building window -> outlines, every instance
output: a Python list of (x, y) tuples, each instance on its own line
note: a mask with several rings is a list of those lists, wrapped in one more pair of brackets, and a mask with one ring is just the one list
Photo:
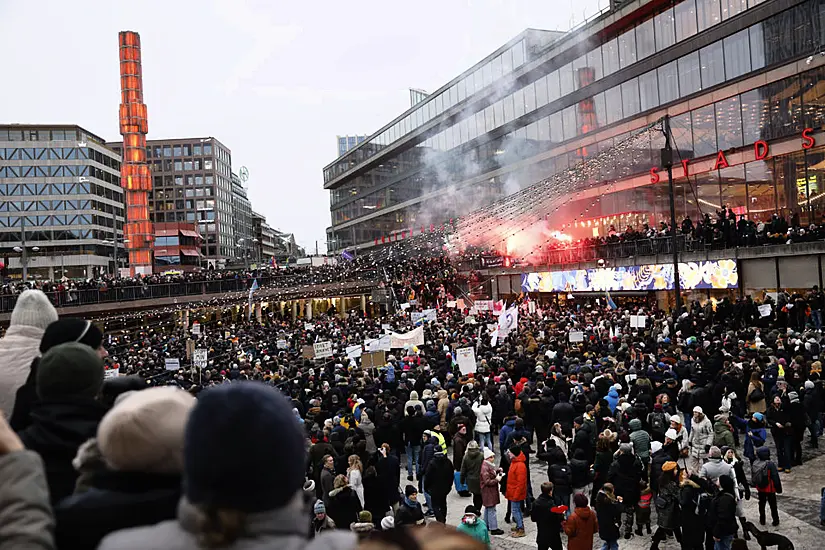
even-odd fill
[(629, 117), (638, 114), (640, 110), (639, 87), (637, 78), (634, 78), (621, 84), (623, 111), (623, 117)]
[(702, 88), (700, 70), (699, 52), (693, 52), (679, 59), (678, 60), (679, 86), (681, 97), (685, 97), (701, 90)]
[(715, 109), (718, 144), (720, 151), (743, 146), (741, 110), (739, 99), (737, 96), (715, 103)]
[(721, 13), (720, 0), (697, 0), (696, 9), (697, 7), (698, 30), (700, 32), (713, 26), (721, 22)]
[(722, 42), (715, 42), (700, 50), (701, 76), (701, 81), (702, 89), (707, 89), (725, 81), (724, 58)]
[(696, 157), (700, 157), (715, 154), (718, 149), (717, 144), (715, 113), (714, 105), (710, 105), (691, 111), (691, 116), (694, 142), (693, 143), (693, 149)]
[(607, 124), (611, 124), (622, 119), (622, 106), (621, 89), (618, 85), (605, 91), (605, 96), (607, 116)]
[(617, 39), (613, 39), (602, 46), (602, 52), (604, 75), (607, 76), (615, 72), (620, 69), (619, 58), (619, 51)]
[(734, 79), (751, 71), (751, 61), (749, 47), (749, 32), (747, 28), (741, 31), (724, 39), (725, 74), (728, 80)]
[(631, 29), (618, 37), (620, 67), (623, 68), (635, 63), (637, 59), (636, 50), (636, 43), (635, 28)]
[(696, 34), (697, 32), (697, 24), (695, 0), (686, 0), (675, 6), (674, 10), (676, 30), (676, 41), (680, 42)]
[(649, 19), (636, 27), (636, 39), (637, 59), (641, 60), (655, 53), (656, 47), (654, 32), (654, 19)]
[(656, 69), (644, 74), (639, 77), (639, 88), (640, 94), (641, 110), (644, 111), (658, 107), (659, 103), (658, 82), (657, 73)]

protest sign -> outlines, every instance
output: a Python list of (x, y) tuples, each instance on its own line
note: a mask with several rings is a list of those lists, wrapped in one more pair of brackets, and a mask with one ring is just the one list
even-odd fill
[(390, 348), (402, 348), (407, 345), (414, 346), (424, 346), (424, 334), (423, 327), (419, 326), (419, 327), (409, 332), (400, 334), (396, 333), (392, 333), (390, 336), (391, 339), (390, 344)]
[(346, 347), (346, 354), (348, 359), (356, 359), (362, 357), (363, 350), (361, 345), (354, 345)]
[(204, 348), (199, 348), (194, 350), (193, 359), (193, 365), (198, 368), (201, 369), (207, 368), (208, 356), (208, 350)]
[(175, 358), (165, 358), (165, 369), (168, 371), (177, 371), (180, 367), (180, 363), (179, 359)]
[(315, 329), (315, 325), (312, 323), (305, 323), (305, 330), (308, 331), (314, 331)]
[(493, 310), (493, 300), (475, 300), (474, 307), (480, 312), (485, 312)]
[(109, 368), (103, 367), (105, 368), (104, 373), (104, 379), (108, 379), (112, 378), (120, 376), (119, 375), (119, 367), (107, 367)]
[(584, 342), (584, 333), (581, 331), (570, 331), (569, 334), (569, 341), (572, 343)]
[(771, 315), (771, 313), (772, 309), (770, 304), (764, 304), (757, 307), (760, 314), (760, 317), (766, 317), (770, 315)]
[(332, 343), (328, 341), (323, 341), (321, 342), (317, 342), (313, 344), (314, 353), (315, 359), (322, 359), (332, 357), (333, 353), (332, 348)]
[(475, 351), (473, 347), (467, 347), (463, 348), (455, 349), (456, 356), (456, 360), (459, 366), (460, 372), (463, 374), (475, 373), (477, 366), (476, 367)]
[(279, 339), (278, 341), (277, 339), (276, 345), (277, 349), (282, 349), (284, 350), (289, 348), (287, 341), (283, 339)]
[(313, 359), (315, 355), (314, 351), (314, 347), (310, 345), (304, 345), (302, 348), (302, 357), (306, 359)]
[(465, 325), (474, 325), (476, 324), (476, 320), (474, 316), (470, 315), (470, 316), (465, 317), (464, 322)]
[(456, 304), (457, 302), (453, 300), (454, 301), (447, 301), (446, 303), (446, 307), (449, 308), (456, 308)]
[(381, 351), (368, 352), (364, 353), (361, 357), (361, 368), (375, 368), (382, 367), (386, 364), (385, 353), (382, 349)]
[(196, 321), (197, 322), (194, 322), (191, 328), (191, 330), (192, 334), (200, 336), (201, 332), (201, 327), (200, 323)]

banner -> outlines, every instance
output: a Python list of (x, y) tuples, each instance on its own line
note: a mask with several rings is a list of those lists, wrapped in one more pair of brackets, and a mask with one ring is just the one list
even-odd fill
[(412, 312), (410, 315), (412, 321), (414, 325), (423, 322), (429, 322), (436, 321), (437, 317), (437, 313), (435, 309), (428, 309), (421, 312)]
[(179, 359), (175, 358), (165, 358), (165, 369), (168, 371), (177, 371), (180, 367), (180, 363)]
[(491, 300), (476, 300), (474, 303), (474, 307), (480, 312), (492, 311), (494, 302)]
[(332, 343), (328, 341), (324, 341), (322, 342), (317, 342), (313, 344), (314, 354), (316, 359), (322, 359), (332, 357), (333, 353), (332, 348)]
[(502, 301), (498, 301), (493, 303), (492, 310), (493, 316), (497, 316), (501, 315), (504, 311), (505, 307), (505, 303)]
[(459, 366), (459, 369), (462, 374), (476, 373), (476, 365), (475, 352), (473, 347), (466, 347), (464, 348), (460, 348), (455, 351), (456, 355), (456, 360)]
[(114, 378), (119, 376), (119, 367), (108, 367), (110, 368), (105, 368), (104, 373), (104, 379)]
[(387, 351), (391, 351), (391, 334), (387, 334), (375, 339), (367, 339), (365, 342), (365, 347), (367, 352)]
[(512, 330), (516, 330), (518, 326), (518, 308), (514, 306), (513, 308), (508, 309), (499, 316), (498, 327), (498, 336), (502, 338), (506, 337)]
[(584, 333), (581, 331), (570, 331), (569, 334), (569, 341), (572, 343), (584, 342)]
[(414, 346), (423, 346), (425, 341), (424, 338), (424, 331), (422, 325), (413, 330), (403, 334), (393, 333), (390, 335), (391, 339), (391, 348), (402, 348), (407, 345)]
[(361, 345), (350, 346), (346, 347), (346, 355), (348, 359), (356, 359), (362, 357), (363, 350)]
[(305, 331), (314, 331), (315, 329), (315, 325), (312, 323), (305, 323)]

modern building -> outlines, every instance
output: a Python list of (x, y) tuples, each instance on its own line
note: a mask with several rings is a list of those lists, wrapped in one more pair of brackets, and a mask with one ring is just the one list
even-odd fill
[(412, 108), (417, 104), (427, 99), (429, 95), (426, 91), (419, 89), (415, 89), (411, 88), (409, 89), (410, 97), (410, 103)]
[[(738, 214), (760, 222), (776, 214), (799, 213), (802, 221), (820, 220), (825, 190), (825, 46), (825, 3), (821, 0), (634, 0), (620, 3), (563, 36), (529, 29), (375, 133), (368, 140), (324, 168), (324, 187), (330, 190), (332, 226), (328, 229), (329, 250), (375, 246), (387, 237), (420, 232), (422, 226), (443, 223), (489, 203), (514, 190), (565, 171), (624, 141), (630, 135), (669, 116), (675, 144), (675, 216), (696, 218), (727, 205)], [(550, 219), (555, 229), (587, 218), (618, 219), (646, 217), (657, 222), (670, 218), (668, 187), (659, 158), (665, 135), (651, 131), (648, 143), (636, 146), (605, 167), (597, 181), (569, 181), (558, 195), (565, 206)]]
[(256, 242), (253, 225), (253, 214), (250, 201), (248, 199), (246, 191), (241, 180), (237, 174), (231, 173), (231, 189), (232, 193), (231, 212), (236, 251), (235, 258), (236, 262), (247, 265), (255, 263), (258, 242)]
[(197, 223), (175, 222), (162, 222), (154, 224), (154, 273), (162, 273), (170, 271), (191, 272), (203, 268), (203, 258), (200, 251), (202, 238), (197, 231), (198, 227)]
[(368, 137), (364, 135), (347, 135), (345, 136), (337, 136), (338, 152), (338, 156), (342, 156), (348, 151), (354, 148), (358, 145), (364, 142)]
[(253, 233), (255, 241), (255, 256), (256, 261), (264, 265), (270, 264), (275, 255), (275, 231), (267, 224), (265, 216), (253, 211), (252, 215)]
[(298, 246), (295, 240), (294, 234), (282, 232), (276, 229), (273, 230), (275, 238), (274, 244), (275, 252), (274, 258), (279, 265), (285, 265), (291, 263), (295, 263), (297, 259), (306, 257), (306, 252), (302, 247)]
[[(228, 263), (240, 257), (237, 249), (232, 214), (233, 193), (232, 188), (231, 151), (214, 137), (190, 137), (147, 141), (146, 155), (153, 175), (153, 190), (149, 196), (149, 209), (153, 223), (194, 223), (198, 225), (198, 233), (203, 237), (201, 252), (204, 258), (203, 267), (223, 268)], [(122, 143), (114, 142), (108, 145), (118, 152), (122, 149)]]
[(77, 125), (40, 125), (0, 124), (0, 249), (11, 277), (21, 279), (25, 268), (27, 278), (87, 278), (115, 272), (115, 255), (121, 265), (125, 265), (126, 255), (123, 246), (124, 197), (120, 182), (121, 156), (106, 145), (103, 139)]

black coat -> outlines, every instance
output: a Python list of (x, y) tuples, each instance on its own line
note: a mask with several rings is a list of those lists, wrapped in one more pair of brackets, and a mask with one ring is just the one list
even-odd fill
[(586, 460), (574, 458), (569, 462), (572, 480), (572, 486), (575, 488), (583, 488), (593, 481), (593, 477), (591, 474), (590, 464)]
[(559, 402), (554, 407), (552, 413), (552, 423), (560, 423), (564, 431), (569, 434), (572, 430), (573, 422), (576, 414), (573, 406), (568, 402)]
[(651, 456), (651, 470), (650, 474), (651, 484), (651, 488), (654, 492), (654, 493), (658, 491), (658, 481), (662, 474), (662, 468), (666, 461), (678, 461), (679, 455), (678, 443), (674, 442), (665, 446)]
[(622, 504), (617, 501), (611, 501), (604, 493), (600, 492), (595, 500), (595, 507), (599, 529), (599, 535), (602, 540), (609, 541), (617, 541), (620, 537), (620, 530), (622, 510)]
[(96, 474), (91, 480), (92, 487), (86, 492), (70, 496), (54, 507), (56, 525), (55, 540), (58, 549), (83, 550), (95, 550), (106, 535), (118, 530), (155, 524), (162, 521), (175, 519), (181, 492), (181, 476), (169, 475), (104, 471)]
[(407, 505), (406, 501), (402, 499), (395, 513), (394, 520), (395, 527), (398, 527), (402, 525), (411, 526), (424, 523), (424, 515), (420, 504), (416, 503), (414, 507)]
[(351, 524), (358, 521), (358, 515), (362, 508), (357, 494), (348, 486), (338, 489), (334, 489), (330, 494), (328, 503), (326, 506), (327, 513), (334, 522), (337, 529), (342, 529), (349, 530)]
[(98, 424), (107, 410), (95, 400), (76, 400), (55, 401), (36, 403), (32, 409), (30, 426), (17, 433), (25, 447), (38, 453), (43, 459), (51, 500), (53, 506), (74, 492), (76, 481), (79, 475), (72, 465), (80, 445), (96, 435)]
[(554, 485), (554, 497), (559, 497), (554, 500), (558, 503), (561, 503), (560, 499), (564, 497), (569, 497), (572, 493), (572, 475), (569, 464), (560, 464), (556, 463), (551, 465), (548, 472), (550, 480)]
[(551, 512), (556, 505), (552, 496), (542, 494), (534, 501), (530, 517), (537, 526), (537, 543), (539, 548), (555, 547), (550, 544), (554, 541), (560, 541), (560, 531), (561, 525), (565, 515)]
[(395, 504), (399, 499), (400, 463), (397, 457), (392, 454), (388, 454), (386, 458), (380, 455), (376, 465), (376, 469), (390, 504)]
[(640, 459), (632, 454), (620, 454), (611, 465), (608, 475), (608, 481), (614, 485), (616, 496), (623, 496), (623, 502), (629, 506), (633, 506), (638, 502), (640, 494), (640, 482), (643, 478), (645, 474), (644, 467)]
[[(380, 528), (380, 522), (390, 509), (390, 496), (381, 477), (377, 475), (364, 475), (363, 479), (364, 495), (364, 509), (368, 510), (372, 515), (374, 524)], [(395, 492), (397, 502), (397, 488)]]
[(445, 497), (450, 491), (452, 487), (454, 479), (454, 474), (453, 465), (443, 453), (437, 453), (431, 460), (425, 473), (424, 482), (425, 491), (435, 497)]

